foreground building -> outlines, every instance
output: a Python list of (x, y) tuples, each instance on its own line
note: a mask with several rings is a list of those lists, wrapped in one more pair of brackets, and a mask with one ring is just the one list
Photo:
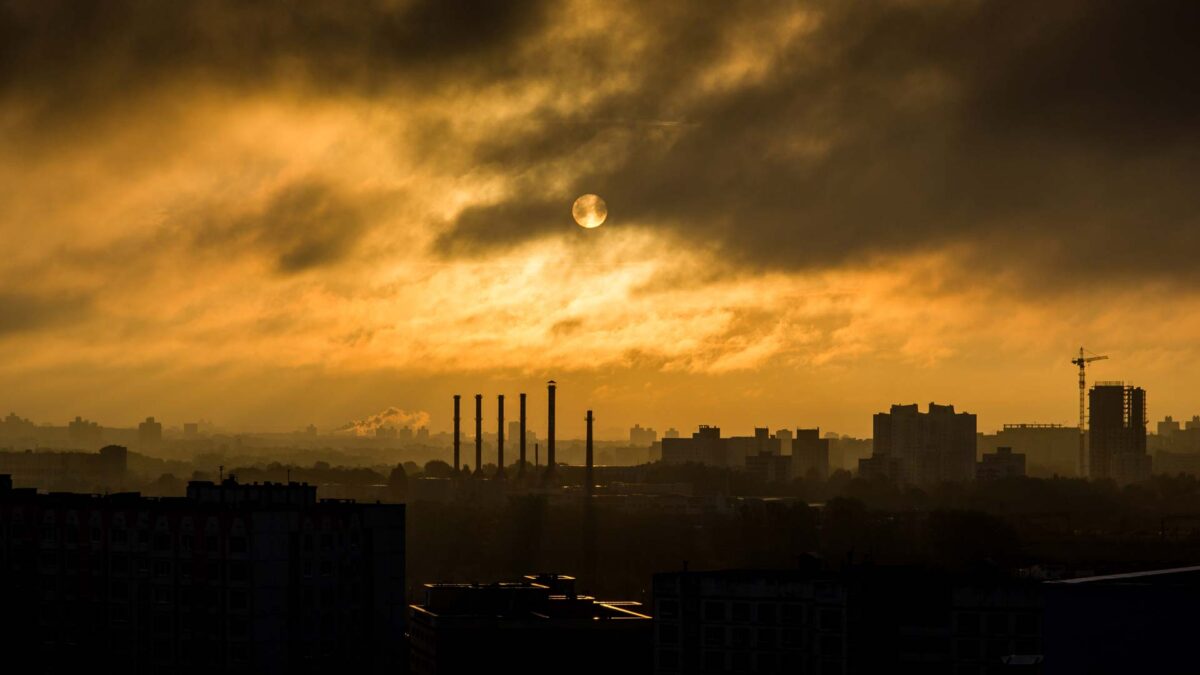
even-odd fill
[(239, 484), (231, 477), (220, 483), (192, 482), (183, 498), (144, 498), (135, 493), (102, 496), (72, 493), (39, 494), (33, 489), (13, 488), (9, 477), (0, 475), (0, 595), (5, 601), (0, 628), (6, 639), (5, 662), (49, 673), (81, 668), (140, 673), (244, 672), (248, 673), (395, 672), (403, 663), (405, 530), (403, 505), (367, 505), (341, 500), (317, 500), (315, 487), (307, 484)]
[(1036, 667), (1042, 659), (1042, 598), (1040, 584), (1003, 579), (965, 578), (918, 568), (867, 567), (838, 572), (794, 570), (738, 570), (657, 574), (654, 579), (655, 672), (662, 674), (773, 672), (829, 674), (902, 672), (974, 673), (1011, 672), (1008, 666), (1023, 663)]
[(649, 673), (652, 643), (652, 620), (640, 611), (641, 603), (602, 601), (576, 593), (574, 578), (560, 574), (529, 575), (517, 582), (486, 584), (425, 584), (423, 599), (410, 607), (411, 674), (418, 675), (499, 672), (529, 675), (560, 673)]

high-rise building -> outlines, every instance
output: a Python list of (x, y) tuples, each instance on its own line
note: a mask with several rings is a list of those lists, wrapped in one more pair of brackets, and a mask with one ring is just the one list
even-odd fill
[(1151, 459), (1146, 450), (1146, 404), (1145, 391), (1139, 387), (1128, 386), (1121, 382), (1097, 382), (1089, 392), (1089, 477), (1095, 479), (1111, 479), (1122, 484), (1143, 480), (1149, 477), (1151, 470)]
[(673, 427), (666, 429), (663, 435), (663, 438), (680, 438), (680, 432)]
[(791, 467), (793, 476), (799, 478), (814, 477), (824, 480), (829, 472), (830, 438), (821, 438), (819, 428), (812, 429), (796, 429), (794, 437), (791, 441), (791, 454), (792, 458)]
[(34, 672), (20, 664), (36, 663), (38, 672), (74, 671), (284, 673), (323, 672), (398, 672), (403, 665), (405, 546), (404, 505), (357, 504), (346, 500), (316, 500), (316, 487), (305, 484), (239, 484), (231, 477), (220, 483), (190, 482), (186, 497), (157, 499), (125, 494), (38, 493), (35, 489), (13, 488), (9, 476), (0, 476), (0, 595), (6, 604), (0, 620), (5, 646), (4, 662), (16, 672)]
[(1157, 423), (1157, 435), (1164, 437), (1170, 437), (1176, 432), (1180, 431), (1181, 427), (1179, 421), (1175, 420), (1169, 414), (1163, 420)]
[(894, 467), (900, 474), (888, 477), (905, 483), (927, 485), (942, 482), (960, 482), (972, 480), (975, 474), (976, 454), (976, 415), (968, 413), (956, 413), (953, 406), (930, 403), (926, 413), (921, 413), (916, 404), (891, 406), (890, 413), (875, 413), (872, 459), (887, 457), (868, 463), (873, 473), (879, 467)]
[(162, 440), (162, 424), (156, 421), (154, 417), (147, 417), (144, 422), (140, 423), (138, 427), (138, 441), (140, 446), (145, 447), (150, 447), (159, 445)]
[(630, 445), (640, 447), (647, 447), (653, 445), (658, 439), (657, 431), (653, 428), (643, 427), (639, 424), (635, 424), (630, 430), (629, 439)]
[(81, 448), (85, 449), (94, 444), (98, 444), (101, 439), (101, 429), (98, 423), (92, 422), (76, 416), (74, 420), (68, 423), (68, 436), (71, 443)]

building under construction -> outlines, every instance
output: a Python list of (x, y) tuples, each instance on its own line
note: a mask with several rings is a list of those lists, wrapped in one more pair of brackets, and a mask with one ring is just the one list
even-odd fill
[(1146, 392), (1141, 388), (1126, 385), (1122, 382), (1097, 382), (1089, 392), (1089, 417), (1090, 423), (1088, 465), (1090, 479), (1111, 479), (1121, 484), (1145, 480), (1151, 474), (1151, 459), (1146, 450)]

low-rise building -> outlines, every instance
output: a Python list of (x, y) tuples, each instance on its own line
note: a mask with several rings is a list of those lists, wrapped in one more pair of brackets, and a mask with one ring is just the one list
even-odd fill
[(603, 601), (576, 592), (574, 577), (555, 574), (529, 575), (516, 582), (484, 584), (424, 584), (421, 600), (410, 606), (410, 662), (413, 675), (453, 674), (483, 672), (511, 672), (532, 675), (567, 673), (648, 673), (651, 656), (652, 622), (637, 602)]

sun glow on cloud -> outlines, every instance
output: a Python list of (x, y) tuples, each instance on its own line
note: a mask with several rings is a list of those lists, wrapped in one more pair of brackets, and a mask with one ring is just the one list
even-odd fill
[[(1050, 28), (1006, 34), (1005, 3), (890, 2), (872, 11), (828, 2), (733, 4), (686, 5), (582, 2), (498, 4), (493, 19), (464, 28), (452, 12), (413, 34), (403, 21), (418, 2), (356, 10), (336, 4), (298, 9), (296, 34), (241, 4), (164, 5), (133, 10), (120, 39), (48, 35), (14, 47), (29, 65), (0, 96), (0, 345), (7, 406), (25, 415), (61, 420), (81, 397), (135, 419), (169, 392), (188, 391), (159, 416), (245, 413), (292, 427), (294, 400), (306, 395), (328, 420), (357, 419), (384, 408), (437, 409), (422, 390), (396, 398), (395, 382), (576, 375), (578, 387), (617, 416), (639, 414), (646, 402), (671, 397), (711, 409), (744, 398), (739, 424), (794, 411), (864, 432), (873, 407), (932, 396), (1010, 417), (1071, 417), (1070, 374), (1058, 371), (1080, 343), (1120, 355), (1120, 371), (1184, 414), (1193, 403), (1184, 389), (1200, 328), (1194, 266), (1164, 253), (1194, 249), (1193, 158), (1180, 151), (1195, 119), (1146, 95), (1116, 108), (1059, 99), (1058, 75), (1113, 47), (1079, 38), (1024, 45), (1075, 30), (1074, 11), (1119, 27), (1128, 22), (1082, 4), (1036, 18)], [(587, 233), (571, 221), (571, 200), (592, 191), (608, 200), (610, 221)], [(1105, 124), (1155, 130), (1128, 162)], [(141, 63), (127, 45), (170, 43), (163, 64)], [(322, 396), (260, 385), (297, 374)], [(196, 39), (176, 45), (160, 26), (191, 25)], [(32, 77), (43, 53), (57, 54), (40, 79)], [(367, 380), (377, 389), (356, 398), (345, 393)], [(997, 394), (1020, 376), (1026, 392)], [(56, 11), (38, 2), (20, 16)]]

